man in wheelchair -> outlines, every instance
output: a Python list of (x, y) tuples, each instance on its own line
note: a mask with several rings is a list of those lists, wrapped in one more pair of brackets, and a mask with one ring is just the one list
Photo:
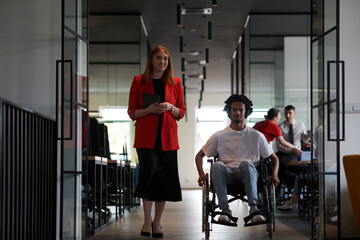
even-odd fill
[(259, 202), (257, 188), (258, 172), (256, 168), (259, 164), (261, 158), (270, 158), (272, 163), (272, 182), (276, 187), (279, 183), (278, 175), (279, 161), (263, 134), (252, 128), (246, 125), (246, 118), (253, 112), (252, 103), (245, 95), (232, 95), (226, 100), (224, 109), (231, 121), (230, 125), (224, 129), (215, 133), (209, 138), (207, 142), (197, 154), (195, 158), (197, 168), (199, 175), (198, 182), (201, 187), (206, 181), (207, 177), (204, 172), (202, 166), (203, 156), (212, 157), (216, 156), (220, 159), (211, 166), (211, 177), (215, 192), (218, 198), (218, 204), (223, 214), (218, 217), (218, 222), (226, 224), (231, 222), (229, 216), (233, 216), (229, 207), (227, 193), (227, 185), (243, 184), (244, 186), (250, 208), (249, 213), (252, 223), (257, 223), (264, 222), (265, 218), (258, 210), (258, 206)]

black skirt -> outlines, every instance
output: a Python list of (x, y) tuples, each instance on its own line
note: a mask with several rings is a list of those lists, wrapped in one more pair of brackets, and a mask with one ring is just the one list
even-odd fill
[(182, 199), (181, 190), (178, 173), (177, 156), (177, 150), (169, 151), (165, 151), (141, 148), (137, 148), (137, 152), (139, 161), (139, 180), (133, 196), (153, 201), (181, 201)]

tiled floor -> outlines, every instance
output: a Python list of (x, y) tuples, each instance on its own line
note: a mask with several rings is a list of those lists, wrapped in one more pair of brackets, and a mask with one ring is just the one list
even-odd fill
[[(201, 230), (201, 209), (202, 205), (201, 198), (201, 190), (183, 190), (183, 201), (175, 203), (168, 202), (165, 208), (162, 220), (162, 226), (164, 233), (164, 239), (181, 240), (201, 240), (205, 239), (205, 235)], [(238, 227), (231, 227), (213, 224), (210, 234), (210, 239), (217, 240), (225, 240), (268, 239), (268, 233), (266, 232), (265, 225), (254, 226), (250, 227), (243, 227), (242, 218), (248, 214), (248, 208), (247, 204), (240, 201), (236, 201), (230, 204), (234, 216), (239, 217)], [(111, 224), (106, 228), (90, 238), (92, 240), (102, 240), (125, 239), (123, 240), (152, 239), (145, 237), (141, 237), (139, 233), (143, 223), (143, 214), (142, 207), (137, 207), (129, 213), (128, 210), (122, 218)], [(282, 239), (301, 240), (310, 239), (311, 231), (310, 221), (302, 219), (298, 216), (298, 213), (288, 212), (284, 213), (277, 213), (276, 220), (276, 230), (273, 234), (273, 239)]]

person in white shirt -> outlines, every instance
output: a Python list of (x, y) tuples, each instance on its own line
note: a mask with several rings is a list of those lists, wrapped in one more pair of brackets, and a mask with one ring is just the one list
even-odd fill
[[(253, 223), (266, 221), (263, 215), (259, 214), (257, 206), (259, 203), (257, 192), (257, 185), (258, 173), (256, 169), (260, 162), (260, 158), (270, 158), (272, 163), (272, 181), (275, 186), (279, 185), (279, 180), (277, 176), (278, 170), (278, 159), (263, 134), (252, 128), (246, 125), (246, 119), (252, 112), (252, 103), (245, 95), (231, 95), (225, 102), (226, 105), (224, 109), (231, 121), (230, 125), (224, 129), (215, 133), (209, 138), (207, 142), (197, 154), (195, 158), (197, 168), (199, 175), (198, 182), (200, 186), (205, 183), (206, 177), (202, 167), (203, 156), (211, 157), (218, 156), (219, 160), (212, 165), (211, 172), (211, 176), (215, 191), (217, 195), (219, 203), (219, 207), (223, 213), (231, 215), (231, 211), (229, 207), (227, 195), (227, 185), (234, 184), (244, 184), (245, 190), (250, 208), (249, 213), (254, 215), (251, 220)], [(217, 221), (226, 223), (230, 222), (229, 216), (222, 214)]]
[[(289, 105), (284, 108), (285, 120), (279, 126), (282, 134), (285, 140), (295, 145), (298, 149), (302, 149), (302, 144), (305, 148), (310, 147), (309, 141), (311, 136), (311, 132), (306, 130), (305, 125), (303, 122), (295, 119), (296, 114), (294, 105)], [(279, 175), (280, 181), (284, 182), (283, 181), (285, 177), (285, 170), (286, 166), (295, 166), (298, 164), (299, 156), (292, 153), (292, 149), (287, 148), (277, 141), (276, 142), (278, 152), (276, 153), (278, 157), (280, 162), (279, 171)], [(284, 204), (278, 207), (279, 210), (292, 210), (297, 208), (298, 201), (299, 197), (298, 188), (298, 179), (295, 179), (294, 190), (291, 199)]]
[[(311, 146), (309, 142), (311, 135), (310, 131), (307, 131), (303, 122), (295, 119), (296, 114), (294, 106), (290, 105), (285, 107), (285, 120), (279, 124), (283, 138), (287, 141), (291, 143), (300, 150), (302, 147), (302, 140), (305, 148)], [(296, 165), (298, 160), (298, 155), (292, 153), (292, 149), (286, 147), (277, 141), (276, 142), (277, 148), (279, 153), (278, 156), (281, 163), (283, 160), (286, 165)], [(291, 132), (290, 128), (291, 123), (293, 130), (293, 137), (291, 137)]]

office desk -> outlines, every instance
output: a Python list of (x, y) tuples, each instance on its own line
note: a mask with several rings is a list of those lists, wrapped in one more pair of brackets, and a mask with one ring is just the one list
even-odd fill
[(108, 178), (109, 187), (108, 191), (107, 200), (108, 205), (113, 206), (115, 206), (115, 219), (117, 220), (122, 214), (124, 210), (124, 191), (123, 176), (124, 174), (123, 170), (124, 166), (124, 161), (116, 160), (107, 160), (108, 167), (108, 171), (109, 179)]
[(88, 200), (89, 198), (88, 204), (88, 208), (91, 213), (92, 211), (92, 217), (93, 227), (92, 232), (93, 234), (101, 230), (106, 225), (111, 214), (107, 207), (107, 159), (102, 157), (94, 156), (88, 156), (89, 164), (89, 184), (92, 189), (89, 193)]

